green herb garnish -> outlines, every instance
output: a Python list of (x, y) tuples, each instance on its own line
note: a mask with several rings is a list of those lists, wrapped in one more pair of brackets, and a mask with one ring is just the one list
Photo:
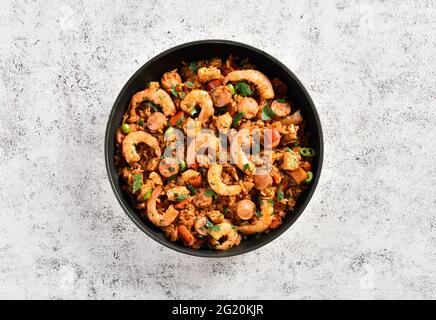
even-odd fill
[(283, 103), (285, 102), (285, 99), (283, 98), (279, 98), (281, 99), (277, 99), (278, 102)]
[(170, 90), (174, 97), (177, 97), (178, 94), (176, 89), (176, 85), (173, 85)]
[(204, 191), (204, 195), (208, 197), (216, 197), (216, 195), (214, 191), (210, 189), (206, 189), (208, 190)]
[(133, 194), (137, 192), (142, 186), (142, 174), (134, 174), (133, 177), (133, 183), (132, 188), (133, 188), (132, 192)]
[(220, 227), (215, 225), (211, 222), (208, 219), (205, 226), (212, 231), (219, 231), (220, 229)]
[(196, 62), (191, 62), (189, 65), (190, 70), (194, 73), (197, 73), (198, 69)]
[(281, 188), (278, 188), (277, 191), (277, 199), (278, 201), (282, 201), (284, 198), (284, 194)]
[(180, 202), (186, 199), (187, 197), (186, 195), (182, 194), (180, 196), (179, 194), (176, 198), (176, 201), (179, 202)]
[(187, 184), (187, 189), (191, 191), (190, 192), (194, 195), (197, 194), (197, 191), (195, 187), (193, 187), (190, 183), (188, 186)]
[(236, 114), (233, 119), (233, 126), (236, 127), (242, 119), (245, 114), (244, 112), (240, 112)]
[(144, 196), (144, 200), (148, 200), (151, 196), (153, 192), (154, 191), (150, 189), (150, 190), (147, 191)]
[(262, 212), (260, 210), (256, 209), (255, 213), (258, 218), (259, 216), (259, 218), (263, 216)]
[(195, 107), (191, 112), (191, 116), (193, 116), (193, 117), (197, 115), (200, 111), (199, 108)]
[(238, 94), (244, 97), (249, 96), (253, 93), (253, 92), (248, 84), (244, 82), (241, 81), (236, 83), (235, 89)]
[(215, 115), (222, 115), (226, 113), (227, 111), (227, 107), (224, 107), (220, 108), (216, 108), (214, 114)]
[(194, 85), (195, 84), (191, 81), (187, 81), (185, 84), (189, 87), (192, 88)]
[(140, 119), (137, 124), (140, 126), (143, 126), (144, 125), (144, 121), (141, 119)]
[(269, 106), (269, 102), (263, 107), (262, 112), (262, 120), (266, 121), (271, 120), (276, 116), (276, 115)]

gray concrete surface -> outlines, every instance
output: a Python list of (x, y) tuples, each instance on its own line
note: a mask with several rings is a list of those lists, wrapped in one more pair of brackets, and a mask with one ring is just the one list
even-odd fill
[[(434, 1), (160, 1), (49, 1), (0, 1), (0, 298), (104, 299), (145, 298), (155, 299), (172, 298), (342, 298), (436, 298), (436, 183), (435, 26), (436, 6)], [(269, 52), (291, 68), (305, 85), (315, 101), (323, 124), (326, 150), (324, 168), (318, 189), (303, 215), (291, 229), (274, 242), (254, 252), (227, 259), (205, 259), (186, 256), (166, 249), (141, 233), (121, 210), (107, 180), (103, 156), (103, 137), (108, 115), (118, 93), (129, 77), (147, 60), (164, 50), (183, 42), (209, 38), (230, 39), (248, 43)]]

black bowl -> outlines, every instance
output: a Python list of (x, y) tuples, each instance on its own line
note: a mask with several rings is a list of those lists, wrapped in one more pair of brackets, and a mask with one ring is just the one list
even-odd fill
[[(186, 43), (169, 49), (153, 58), (141, 67), (128, 81), (119, 94), (110, 113), (105, 136), (105, 162), (111, 185), (118, 200), (124, 210), (130, 218), (144, 233), (164, 246), (186, 254), (204, 257), (227, 257), (242, 254), (258, 248), (272, 241), (288, 229), (299, 217), (308, 203), (316, 187), (320, 174), (323, 156), (323, 139), (320, 121), (314, 105), (306, 90), (297, 78), (288, 68), (275, 58), (260, 50), (242, 43), (224, 40), (205, 40)], [(293, 102), (302, 109), (306, 122), (306, 130), (311, 133), (311, 145), (317, 152), (313, 165), (314, 179), (310, 187), (298, 201), (294, 212), (288, 214), (284, 220), (282, 226), (258, 238), (252, 238), (242, 241), (240, 245), (226, 251), (219, 251), (203, 249), (196, 250), (168, 241), (160, 230), (149, 222), (140, 217), (132, 205), (128, 196), (121, 188), (120, 180), (114, 162), (115, 147), (114, 140), (115, 129), (122, 123), (122, 116), (126, 111), (133, 94), (144, 89), (146, 82), (159, 80), (162, 74), (167, 71), (179, 67), (182, 61), (188, 62), (205, 58), (217, 57), (226, 58), (230, 54), (237, 55), (242, 58), (246, 58), (270, 78), (277, 77), (288, 85), (288, 95)]]

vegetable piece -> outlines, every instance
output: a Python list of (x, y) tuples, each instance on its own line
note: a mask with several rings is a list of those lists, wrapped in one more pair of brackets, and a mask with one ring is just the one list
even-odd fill
[(194, 73), (197, 73), (198, 69), (198, 67), (196, 63), (197, 62), (191, 62), (189, 65), (190, 70)]
[(187, 165), (185, 161), (183, 160), (182, 159), (179, 163), (180, 172), (181, 171), (185, 171), (187, 169)]
[(140, 189), (141, 189), (142, 185), (142, 174), (134, 174), (133, 177), (132, 193), (134, 194), (135, 193)]
[(200, 173), (197, 177), (190, 178), (188, 181), (193, 187), (201, 187), (202, 183), (202, 177)]
[(178, 202), (180, 202), (186, 199), (187, 197), (186, 195), (182, 194), (179, 195), (178, 194), (175, 200)]
[(305, 157), (312, 157), (316, 155), (316, 153), (314, 149), (313, 148), (305, 147), (300, 149), (300, 154)]
[(153, 190), (151, 189), (147, 191), (144, 196), (144, 200), (148, 200), (151, 196), (153, 192)]
[(179, 225), (178, 227), (178, 231), (182, 238), (184, 242), (187, 246), (193, 246), (191, 245), (195, 242), (195, 238), (187, 228), (185, 225)]
[(173, 85), (170, 90), (170, 91), (174, 97), (177, 97), (178, 95), (178, 91), (177, 93), (176, 87), (177, 86)]
[(170, 118), (170, 125), (173, 127), (175, 127), (182, 124), (184, 120), (184, 112), (182, 111), (180, 111), (175, 114), (175, 115)]
[(235, 89), (238, 94), (244, 97), (249, 96), (253, 93), (253, 92), (248, 84), (244, 82), (240, 81), (236, 83), (236, 85)]
[(284, 198), (284, 194), (281, 188), (278, 188), (277, 191), (277, 199), (278, 201), (282, 201)]
[(216, 197), (216, 195), (214, 191), (210, 189), (207, 189), (204, 193), (205, 196), (210, 197)]
[(272, 110), (269, 105), (269, 103), (268, 103), (263, 107), (262, 112), (262, 120), (267, 121), (272, 120), (276, 115)]
[(189, 184), (188, 186), (187, 184), (187, 188), (194, 196), (197, 192), (197, 191), (193, 185)]
[(186, 206), (190, 201), (189, 197), (188, 199), (187, 197), (186, 199), (174, 205), (174, 208), (179, 209), (180, 209)]
[(122, 131), (124, 134), (128, 134), (130, 131), (130, 129), (129, 124), (125, 123), (123, 123), (121, 127)]
[(242, 119), (244, 115), (244, 113), (242, 112), (240, 112), (236, 114), (233, 119), (233, 127), (236, 127)]
[(219, 231), (220, 229), (220, 227), (215, 225), (211, 222), (208, 219), (205, 226), (205, 227), (211, 230), (212, 231)]
[(234, 86), (230, 83), (229, 82), (226, 86), (231, 90), (233, 96), (236, 92)]
[(144, 125), (144, 121), (141, 119), (140, 119), (137, 124), (140, 126), (143, 126)]
[(194, 117), (200, 112), (200, 109), (197, 107), (195, 107), (191, 112), (191, 116)]
[(307, 171), (309, 172), (305, 172), (307, 173), (307, 177), (304, 181), (305, 184), (310, 184), (312, 182), (313, 178), (313, 173), (311, 171)]

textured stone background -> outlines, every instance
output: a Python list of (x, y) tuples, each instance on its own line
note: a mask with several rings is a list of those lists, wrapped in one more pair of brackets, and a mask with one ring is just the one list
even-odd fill
[[(300, 1), (125, 1), (80, 1), (48, 2), (24, 1), (0, 1), (0, 298), (401, 298), (436, 298), (436, 183), (435, 26), (436, 6), (434, 1)], [(315, 101), (323, 124), (326, 151), (323, 174), (313, 199), (297, 223), (280, 238), (255, 252), (227, 259), (207, 259), (190, 257), (166, 249), (141, 233), (122, 211), (113, 194), (107, 179), (103, 156), (103, 136), (109, 112), (118, 93), (129, 77), (147, 60), (164, 50), (183, 42), (209, 38), (218, 38), (242, 41), (267, 51), (288, 65), (304, 83)]]

